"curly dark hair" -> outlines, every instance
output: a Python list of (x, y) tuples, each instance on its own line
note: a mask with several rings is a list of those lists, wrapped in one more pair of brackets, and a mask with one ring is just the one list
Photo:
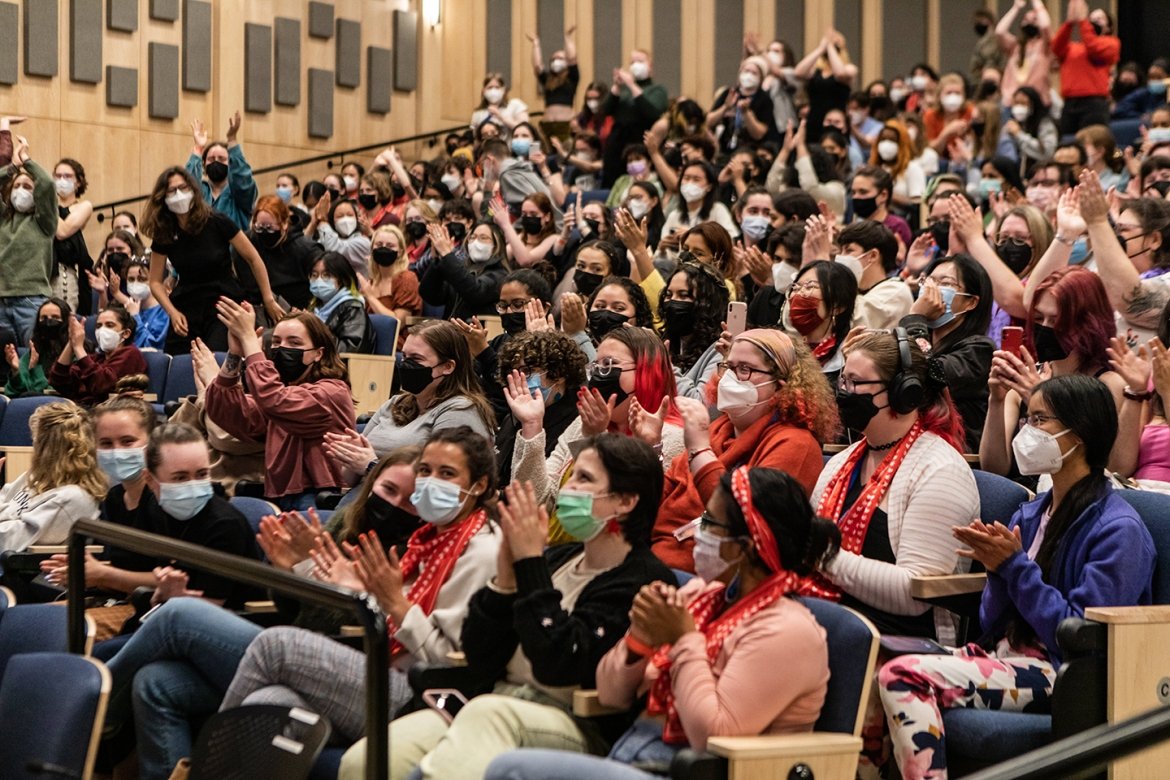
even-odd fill
[(647, 296), (641, 286), (624, 276), (609, 276), (604, 278), (592, 295), (588, 299), (586, 306), (586, 313), (592, 311), (593, 304), (600, 291), (609, 286), (615, 285), (621, 287), (627, 294), (634, 308), (634, 320), (630, 324), (637, 327), (653, 327), (654, 315)]
[(676, 274), (686, 273), (688, 289), (695, 303), (693, 312), (694, 326), (688, 335), (684, 337), (676, 355), (671, 358), (679, 369), (685, 372), (690, 369), (707, 349), (719, 339), (722, 330), (721, 323), (726, 316), (730, 293), (723, 281), (710, 266), (705, 267), (698, 263), (681, 263), (666, 279), (666, 285), (661, 291), (659, 301), (659, 311), (663, 311), (663, 305), (671, 299), (670, 284)]
[(523, 332), (505, 341), (498, 355), (498, 380), (502, 385), (506, 384), (507, 377), (514, 368), (526, 367), (529, 372), (539, 369), (551, 381), (565, 379), (567, 392), (584, 385), (586, 378), (585, 371), (586, 357), (572, 338), (560, 331), (547, 331)]

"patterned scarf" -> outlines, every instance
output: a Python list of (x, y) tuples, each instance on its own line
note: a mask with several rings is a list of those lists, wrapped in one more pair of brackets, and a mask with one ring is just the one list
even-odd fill
[[(837, 524), (841, 534), (841, 550), (860, 555), (872, 516), (884, 498), (894, 477), (908, 452), (924, 431), (920, 419), (876, 469), (852, 506), (846, 512), (844, 506), (854, 474), (869, 450), (868, 443), (864, 441), (856, 447), (826, 486), (817, 508), (817, 514)], [(841, 591), (822, 574), (816, 573), (810, 595), (836, 601), (841, 599)]]
[(812, 350), (813, 355), (821, 365), (824, 365), (833, 353), (837, 345), (837, 340), (835, 336), (831, 335), (823, 339)]

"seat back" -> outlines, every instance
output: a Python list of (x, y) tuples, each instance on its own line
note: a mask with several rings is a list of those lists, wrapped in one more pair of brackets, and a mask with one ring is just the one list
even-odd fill
[(85, 317), (84, 322), (85, 338), (92, 343), (96, 341), (96, 324), (97, 314), (92, 314)]
[(330, 725), (315, 713), (300, 709), (271, 705), (243, 706), (221, 712), (208, 719), (193, 750), (189, 780), (305, 780), (330, 734)]
[(146, 393), (153, 394), (156, 398), (162, 398), (167, 378), (172, 361), (172, 357), (164, 352), (156, 351), (141, 351), (146, 362), (149, 381)]
[(0, 586), (0, 610), (6, 609), (10, 606), (13, 606), (17, 603), (16, 598), (12, 590), (4, 586)]
[(1002, 476), (977, 469), (973, 469), (980, 501), (980, 518), (986, 523), (1000, 522), (1006, 526), (1021, 504), (1031, 499), (1031, 494), (1026, 488)]
[[(260, 521), (263, 517), (271, 515), (280, 515), (280, 509), (275, 505), (264, 499), (246, 496), (232, 496), (229, 502), (245, 516), (254, 534), (260, 534)], [(261, 550), (261, 560), (265, 559)]]
[(394, 355), (396, 351), (397, 337), (399, 325), (397, 318), (388, 315), (372, 314), (369, 318), (375, 334), (373, 354), (382, 355)]
[(182, 353), (174, 356), (173, 355), (162, 393), (159, 397), (160, 402), (165, 403), (178, 400), (197, 393), (192, 360), (190, 353)]
[(1126, 500), (1139, 514), (1153, 538), (1156, 555), (1155, 568), (1153, 578), (1153, 603), (1158, 604), (1170, 604), (1170, 495), (1155, 492), (1139, 490), (1121, 490), (1117, 493)]
[(69, 650), (68, 637), (67, 610), (58, 604), (19, 604), (0, 611), (0, 680), (4, 677), (6, 666), (13, 657), (19, 654), (43, 652), (64, 653)]
[[(100, 738), (111, 681), (110, 674), (102, 662), (92, 658), (64, 653), (38, 652), (18, 655), (11, 659), (0, 682), (0, 754), (3, 758), (4, 771), (0, 773), (5, 779), (55, 775), (88, 778), (91, 774)], [(51, 765), (55, 771), (45, 771)]]
[(811, 597), (797, 599), (808, 608), (825, 631), (827, 636), (830, 676), (825, 701), (814, 731), (860, 735), (870, 688), (874, 677), (879, 640), (878, 631), (869, 620), (853, 610), (834, 603)]
[(9, 401), (5, 412), (0, 422), (0, 449), (5, 445), (24, 446), (33, 446), (29, 421), (36, 409), (43, 405), (54, 402), (62, 402), (62, 398), (54, 396), (34, 396), (25, 398), (17, 398)]

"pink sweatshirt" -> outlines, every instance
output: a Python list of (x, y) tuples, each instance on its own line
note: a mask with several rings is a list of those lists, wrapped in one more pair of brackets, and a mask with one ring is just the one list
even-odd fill
[[(826, 635), (811, 613), (795, 599), (783, 598), (739, 624), (724, 643), (713, 665), (706, 658), (706, 638), (697, 631), (684, 635), (670, 650), (672, 685), (679, 716), (691, 748), (703, 751), (710, 736), (744, 736), (812, 731), (824, 702), (829, 676)], [(600, 704), (629, 709), (659, 675), (644, 657), (631, 664), (625, 642), (619, 642), (603, 657), (596, 672)], [(681, 590), (692, 598), (712, 587), (695, 578)]]

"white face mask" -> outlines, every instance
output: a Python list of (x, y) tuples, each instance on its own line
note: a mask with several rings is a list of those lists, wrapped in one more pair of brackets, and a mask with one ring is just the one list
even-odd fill
[(759, 397), (759, 389), (776, 383), (775, 379), (768, 380), (758, 384), (754, 384), (740, 380), (733, 371), (727, 370), (722, 376), (717, 387), (717, 410), (733, 417), (750, 409), (767, 402), (771, 398), (761, 401)]
[(704, 532), (701, 527), (696, 530), (694, 538), (693, 556), (696, 576), (708, 583), (716, 581), (731, 567), (739, 563), (743, 558), (743, 552), (734, 561), (726, 561), (720, 554), (722, 543), (726, 541), (736, 541), (739, 537), (724, 537)]
[(592, 112), (596, 113), (599, 109), (601, 100), (596, 99), (590, 99), (586, 101), (586, 105), (588, 109)]
[(771, 51), (767, 51), (767, 57), (775, 67), (781, 67), (783, 63), (783, 58), (781, 52)]
[(837, 255), (835, 259), (836, 262), (843, 265), (852, 272), (859, 282), (864, 272), (864, 268), (861, 262), (857, 257), (850, 255)]
[(685, 202), (690, 203), (702, 200), (707, 191), (706, 187), (692, 182), (688, 182), (681, 185), (679, 189), (681, 195)]
[(648, 78), (650, 69), (648, 63), (641, 61), (631, 63), (629, 70), (634, 79), (640, 81)]
[(21, 188), (14, 188), (11, 193), (11, 205), (18, 213), (29, 213), (33, 211), (35, 206), (35, 199), (32, 191)]
[(486, 242), (476, 239), (471, 239), (467, 245), (467, 251), (469, 256), (472, 261), (481, 263), (487, 261), (492, 257), (494, 248), (492, 242)]
[(351, 235), (357, 229), (357, 218), (350, 216), (343, 216), (335, 219), (335, 227), (336, 231), (341, 237), (345, 238)]
[(62, 197), (66, 197), (74, 193), (76, 186), (75, 181), (64, 178), (54, 178), (54, 184), (57, 194)]
[(907, 96), (907, 91), (903, 88), (899, 88), (895, 87), (890, 89), (889, 96), (891, 102), (897, 105)]
[(627, 209), (635, 220), (640, 220), (649, 210), (649, 206), (648, 202), (642, 199), (634, 199), (627, 202)]
[(960, 94), (951, 93), (941, 96), (940, 103), (944, 110), (949, 113), (953, 113), (959, 111), (962, 107), (965, 101), (964, 96)]
[(1011, 107), (1011, 115), (1016, 122), (1021, 123), (1027, 120), (1031, 114), (1031, 110), (1029, 106), (1018, 104), (1013, 104)]
[(345, 176), (343, 179), (347, 192), (352, 192), (358, 189), (359, 182), (358, 178), (353, 176)]
[(912, 77), (910, 81), (913, 89), (920, 92), (925, 90), (929, 85), (928, 77), (920, 74)]
[(760, 85), (760, 78), (754, 72), (746, 71), (740, 73), (738, 81), (740, 86), (743, 90), (750, 91), (754, 90)]
[(786, 294), (793, 282), (798, 271), (797, 268), (786, 262), (773, 263), (772, 270), (772, 275), (774, 287), (778, 293)]
[(150, 294), (149, 284), (145, 282), (127, 282), (127, 294), (133, 299), (139, 301), (145, 300)]
[(483, 92), (483, 96), (488, 103), (494, 105), (499, 104), (502, 100), (504, 95), (504, 91), (502, 88), (494, 87), (488, 87)]
[(189, 211), (193, 200), (194, 194), (191, 190), (181, 190), (166, 196), (165, 202), (168, 208), (172, 213), (180, 215), (185, 214)]
[(99, 349), (103, 352), (108, 353), (114, 351), (122, 342), (122, 337), (121, 332), (112, 328), (105, 327), (101, 327), (96, 330), (95, 336)]
[(559, 74), (563, 72), (567, 69), (567, 63), (565, 59), (559, 58), (554, 58), (550, 64), (550, 71), (555, 74)]
[(449, 174), (445, 174), (441, 177), (440, 181), (450, 192), (454, 193), (462, 183), (461, 177), (456, 174), (451, 173)]
[(899, 152), (899, 145), (896, 141), (890, 140), (883, 140), (878, 142), (877, 149), (879, 158), (883, 161), (888, 162), (892, 162), (896, 160)]
[(1024, 475), (1054, 474), (1060, 470), (1065, 459), (1080, 445), (1076, 445), (1066, 453), (1062, 454), (1057, 439), (1069, 433), (1071, 429), (1066, 429), (1057, 434), (1052, 434), (1031, 425), (1025, 425), (1012, 441), (1012, 448), (1019, 472)]

